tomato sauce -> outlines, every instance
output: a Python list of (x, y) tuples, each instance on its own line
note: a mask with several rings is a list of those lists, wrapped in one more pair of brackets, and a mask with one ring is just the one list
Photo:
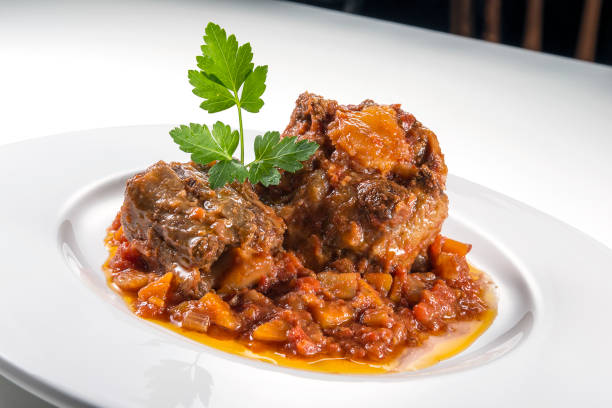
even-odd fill
[[(200, 343), (230, 353), (286, 367), (331, 373), (354, 374), (377, 374), (425, 368), (459, 353), (475, 341), (492, 323), (496, 315), (496, 303), (491, 284), (483, 273), (468, 265), (465, 258), (470, 246), (441, 236), (434, 241), (429, 252), (438, 262), (431, 275), (421, 279), (406, 271), (389, 274), (338, 274), (322, 273), (305, 275), (298, 273), (282, 288), (267, 290), (262, 278), (253, 288), (231, 295), (210, 291), (200, 299), (181, 299), (175, 286), (173, 273), (161, 274), (148, 270), (147, 263), (123, 236), (120, 223), (114, 222), (105, 241), (110, 253), (104, 269), (110, 286), (120, 294), (133, 312), (145, 319)], [(288, 269), (300, 269), (299, 261), (291, 260), (282, 265)]]

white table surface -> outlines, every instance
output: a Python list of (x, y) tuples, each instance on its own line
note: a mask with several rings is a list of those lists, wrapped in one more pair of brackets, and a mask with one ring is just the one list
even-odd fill
[[(194, 67), (206, 22), (213, 20), (237, 35), (239, 42), (251, 41), (256, 63), (270, 65), (262, 113), (245, 117), (245, 127), (266, 130), (283, 130), (298, 94), (305, 89), (345, 103), (357, 103), (366, 97), (382, 103), (399, 103), (438, 134), (450, 172), (511, 196), (568, 223), (612, 248), (612, 68), (377, 20), (288, 3), (249, 1), (135, 1), (24, 1), (0, 3), (0, 145), (27, 139), (81, 129), (144, 124), (226, 121), (235, 124), (234, 111), (209, 116), (201, 108), (186, 79), (186, 70)], [(49, 406), (0, 377), (0, 406)]]

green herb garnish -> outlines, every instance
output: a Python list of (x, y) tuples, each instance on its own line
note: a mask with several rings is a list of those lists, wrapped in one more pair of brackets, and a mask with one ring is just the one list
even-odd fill
[[(197, 57), (198, 70), (189, 70), (188, 75), (194, 94), (205, 100), (199, 106), (210, 113), (220, 112), (236, 105), (238, 113), (239, 132), (219, 121), (212, 126), (212, 132), (207, 126), (193, 123), (172, 129), (169, 133), (182, 150), (190, 154), (193, 161), (204, 165), (217, 161), (209, 170), (209, 182), (212, 188), (217, 188), (236, 180), (243, 183), (247, 178), (253, 184), (260, 183), (266, 186), (279, 184), (280, 178), (279, 168), (293, 173), (302, 168), (302, 161), (307, 160), (319, 148), (316, 143), (291, 137), (281, 139), (279, 132), (267, 132), (256, 137), (254, 144), (255, 160), (248, 164), (244, 164), (244, 144), (242, 110), (256, 114), (264, 104), (261, 97), (266, 88), (267, 65), (254, 67), (252, 60), (253, 56), (249, 42), (239, 46), (234, 34), (227, 37), (225, 30), (210, 21), (205, 29), (204, 44), (201, 48), (203, 55)], [(240, 160), (233, 158), (233, 153), (240, 144)]]

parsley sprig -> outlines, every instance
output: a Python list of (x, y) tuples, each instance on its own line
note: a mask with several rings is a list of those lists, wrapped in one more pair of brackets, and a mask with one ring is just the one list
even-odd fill
[[(279, 168), (292, 173), (302, 168), (302, 162), (312, 156), (318, 147), (316, 143), (291, 137), (280, 138), (279, 132), (274, 131), (256, 136), (254, 144), (255, 160), (247, 164), (244, 163), (244, 139), (242, 110), (252, 113), (258, 113), (264, 104), (261, 98), (266, 88), (267, 65), (254, 67), (252, 62), (253, 54), (249, 43), (239, 46), (234, 35), (227, 36), (226, 32), (218, 25), (210, 22), (205, 29), (204, 44), (201, 48), (203, 54), (196, 57), (199, 70), (189, 70), (188, 77), (194, 94), (204, 99), (200, 107), (210, 113), (215, 113), (237, 106), (239, 130), (232, 130), (230, 126), (218, 121), (212, 127), (212, 132), (207, 125), (192, 123), (172, 129), (169, 134), (184, 152), (191, 153), (192, 161), (206, 165), (216, 161), (209, 171), (209, 182), (212, 188), (217, 188), (236, 180), (243, 183), (247, 178), (253, 184), (260, 183), (266, 186), (279, 184), (280, 180)], [(232, 156), (240, 144), (240, 161)]]

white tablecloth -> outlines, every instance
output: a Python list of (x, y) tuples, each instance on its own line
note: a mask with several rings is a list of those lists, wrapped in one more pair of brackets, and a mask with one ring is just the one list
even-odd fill
[[(0, 4), (0, 144), (80, 129), (143, 124), (225, 121), (235, 124), (234, 111), (209, 116), (201, 108), (186, 79), (186, 70), (194, 67), (206, 22), (213, 20), (237, 35), (239, 42), (251, 41), (256, 63), (270, 65), (264, 107), (260, 114), (245, 116), (245, 127), (264, 130), (284, 129), (298, 93), (307, 90), (347, 103), (357, 103), (368, 97), (382, 103), (399, 103), (438, 134), (450, 172), (511, 196), (560, 219), (612, 248), (612, 187), (612, 161), (612, 68), (377, 20), (288, 3), (248, 1), (137, 1), (76, 1), (23, 1)], [(19, 400), (21, 393), (0, 380), (0, 407)]]

